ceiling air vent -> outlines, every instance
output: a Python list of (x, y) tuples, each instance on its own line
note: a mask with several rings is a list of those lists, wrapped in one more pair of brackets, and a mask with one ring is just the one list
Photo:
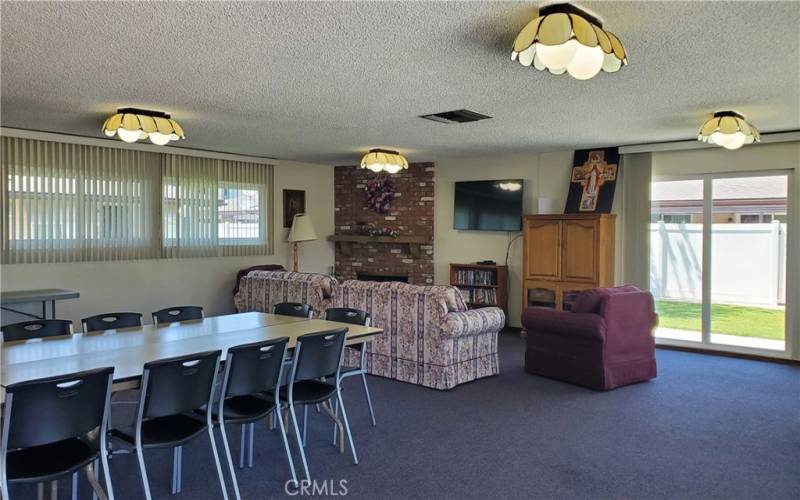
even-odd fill
[(435, 114), (423, 115), (420, 117), (422, 118), (442, 123), (465, 123), (478, 121), (491, 118), (490, 116), (485, 115), (472, 111), (464, 109), (449, 111)]

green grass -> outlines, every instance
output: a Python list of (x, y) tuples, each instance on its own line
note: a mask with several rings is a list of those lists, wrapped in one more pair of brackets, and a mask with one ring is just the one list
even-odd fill
[[(713, 304), (711, 310), (712, 315), (711, 330), (715, 333), (757, 338), (783, 340), (785, 335), (785, 312), (781, 309), (774, 309), (731, 305)], [(676, 329), (695, 331), (701, 331), (701, 305), (696, 303), (669, 301), (656, 301), (656, 309), (659, 316), (659, 326)]]

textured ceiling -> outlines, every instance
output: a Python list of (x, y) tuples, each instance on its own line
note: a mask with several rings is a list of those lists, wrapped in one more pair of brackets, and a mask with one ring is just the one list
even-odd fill
[[(416, 162), (448, 155), (549, 150), (687, 139), (694, 137), (700, 124), (715, 110), (736, 108), (764, 132), (800, 129), (800, 8), (793, 2), (581, 2), (604, 19), (606, 28), (618, 35), (628, 49), (630, 65), (614, 75), (602, 73), (588, 82), (542, 73), (510, 61), (510, 47), (518, 31), (533, 17), (535, 3), (418, 2), (354, 3), (177, 3), (1, 2), (1, 125), (98, 137), (103, 119), (117, 107), (130, 105), (169, 111), (184, 126), (188, 139), (181, 146), (278, 158), (335, 163), (356, 162), (367, 147), (397, 147)], [(418, 115), (465, 107), (495, 117), (475, 124), (450, 125), (421, 120)]]

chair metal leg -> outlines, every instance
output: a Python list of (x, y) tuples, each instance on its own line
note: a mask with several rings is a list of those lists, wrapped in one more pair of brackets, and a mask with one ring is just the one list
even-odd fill
[(71, 486), (71, 496), (72, 500), (77, 500), (78, 480), (78, 472), (74, 472), (72, 475)]
[[(0, 497), (4, 498), (5, 499), (9, 499), (8, 487), (7, 482), (4, 475), (3, 476), (1, 481), (0, 479)], [(295, 484), (297, 484), (296, 481), (295, 479)]]
[(371, 398), (367, 383), (366, 374), (362, 371), (361, 376), (368, 406), (369, 411), (372, 423), (372, 426), (376, 426), (376, 420), (374, 414), (373, 406), (371, 400)]
[(215, 440), (213, 433), (213, 425), (208, 425), (208, 432), (211, 444), (212, 450), (213, 455), (218, 475), (219, 480), (223, 495), (223, 500), (228, 500), (228, 495), (223, 473), (220, 462)]
[(311, 480), (308, 467), (299, 427), (294, 406), (295, 405), (289, 405), (289, 410), (291, 417), (292, 422), (297, 443), (300, 453), (306, 480)]
[(327, 402), (322, 403), (322, 407), (328, 415), (334, 422), (334, 424), (340, 432), (339, 434), (340, 438), (339, 443), (339, 449), (340, 453), (344, 453), (344, 444), (343, 437), (342, 422), (330, 407), (330, 401), (325, 401)]
[[(104, 436), (101, 440), (101, 447), (100, 462), (102, 465), (102, 469), (104, 476), (104, 480), (106, 488), (106, 492), (109, 500), (115, 500), (114, 492), (111, 478), (111, 474), (109, 464), (109, 455), (106, 451), (107, 447), (107, 442)], [(95, 465), (95, 470), (97, 470), (99, 466)], [(95, 463), (97, 463), (96, 459)]]
[(308, 405), (304, 405), (303, 427), (302, 432), (302, 440), (303, 446), (305, 446), (307, 441), (306, 440), (307, 432), (308, 410)]
[(246, 436), (246, 424), (242, 424), (240, 431), (240, 443), (239, 466), (240, 469), (244, 469), (245, 465)]
[[(294, 484), (297, 485), (298, 483), (295, 469), (288, 441), (287, 433), (282, 418), (276, 418), (277, 421), (280, 428), (280, 432), (284, 447), (287, 460), (290, 470)], [(277, 408), (273, 413), (274, 414), (278, 412)]]
[(173, 466), (172, 475), (171, 494), (175, 495), (181, 492), (182, 486), (182, 446), (173, 447)]
[(237, 479), (228, 441), (227, 436), (225, 425), (223, 420), (220, 420), (220, 430), (222, 435), (223, 445), (225, 452), (230, 475), (231, 475), (232, 480), (236, 497), (237, 500), (241, 500), (241, 498)]
[[(9, 495), (6, 474), (4, 466), (0, 466), (0, 497), (4, 499), (10, 499)], [(296, 485), (296, 480), (295, 483)]]
[[(99, 460), (96, 459), (94, 462), (94, 467), (95, 475), (99, 483), (100, 476), (99, 478), (100, 471)], [(73, 499), (77, 498), (77, 480), (76, 482), (73, 474)], [(92, 487), (92, 500), (98, 500), (98, 496), (96, 491)]]
[(96, 461), (89, 464), (86, 468), (86, 472), (87, 478), (93, 490), (94, 494), (96, 494), (99, 500), (108, 500), (107, 496), (96, 477), (94, 472), (95, 466)]
[(248, 468), (253, 468), (254, 438), (254, 434), (255, 424), (250, 422), (249, 427), (249, 438), (248, 461)]
[(347, 434), (353, 457), (354, 464), (358, 465), (358, 461), (353, 439), (352, 433), (350, 429), (345, 407), (342, 397), (341, 392), (341, 388), (337, 386), (337, 397), (339, 405), (341, 409), (342, 414), (342, 418)]
[(339, 425), (336, 424), (336, 420), (338, 420), (338, 401), (334, 400), (333, 406), (334, 418), (333, 438), (332, 443), (335, 447), (336, 446), (339, 428)]
[(143, 452), (141, 446), (136, 446), (136, 452), (141, 474), (142, 481), (146, 500), (152, 500), (144, 461)]
[(58, 496), (58, 482), (54, 480), (50, 482), (50, 494), (51, 500), (57, 500)]

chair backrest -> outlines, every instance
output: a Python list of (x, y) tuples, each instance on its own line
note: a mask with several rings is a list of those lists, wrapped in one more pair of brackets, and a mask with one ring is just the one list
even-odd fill
[(142, 326), (142, 314), (133, 312), (116, 312), (97, 315), (82, 319), (83, 331), (86, 332)]
[(152, 313), (153, 323), (156, 324), (169, 323), (188, 320), (202, 319), (204, 317), (203, 308), (200, 306), (176, 306), (159, 310)]
[(67, 439), (83, 436), (102, 425), (109, 400), (114, 367), (108, 367), (54, 377), (12, 384), (6, 388), (5, 410), (2, 441), (4, 450), (34, 447)]
[(308, 318), (311, 314), (312, 310), (310, 306), (311, 305), (293, 302), (276, 303), (273, 309), (274, 314)]
[(217, 372), (221, 351), (217, 350), (149, 362), (144, 365), (142, 388), (139, 402), (141, 415), (143, 419), (167, 416), (193, 411), (210, 402)]
[(285, 356), (288, 341), (287, 337), (242, 345), (228, 349), (225, 367), (225, 374), (222, 397), (250, 395), (267, 391), (277, 390)]
[(70, 335), (73, 333), (72, 322), (68, 320), (52, 320), (36, 320), (6, 325), (1, 328), (3, 340), (8, 341), (26, 340), (66, 335)]
[(369, 321), (369, 313), (360, 309), (350, 308), (329, 308), (326, 310), (325, 317), (326, 320), (359, 325), (367, 325)]
[(315, 379), (323, 377), (329, 377), (336, 374), (338, 379), (338, 373), (341, 365), (345, 339), (348, 328), (327, 331), (303, 335), (298, 337), (294, 355), (294, 360), (290, 377), (292, 381)]

